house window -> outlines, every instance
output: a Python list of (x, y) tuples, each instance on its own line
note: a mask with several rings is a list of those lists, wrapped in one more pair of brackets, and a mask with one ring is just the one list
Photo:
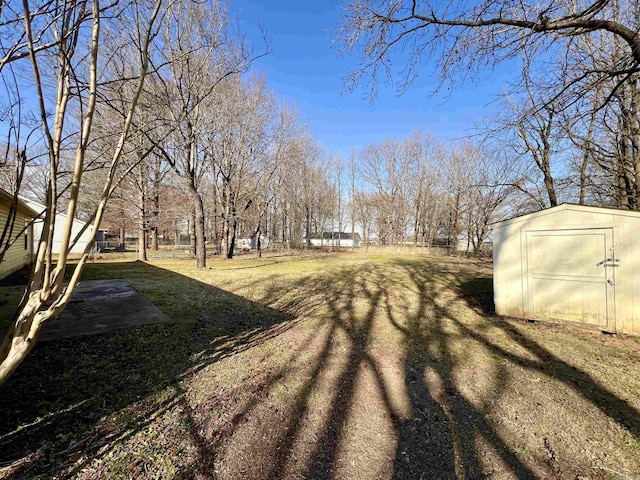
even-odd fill
[(24, 250), (28, 250), (28, 235), (26, 232), (24, 235)]

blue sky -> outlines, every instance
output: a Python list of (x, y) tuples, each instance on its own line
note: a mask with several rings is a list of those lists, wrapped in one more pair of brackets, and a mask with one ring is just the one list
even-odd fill
[(366, 87), (352, 93), (343, 93), (343, 77), (353, 69), (359, 59), (354, 55), (340, 59), (336, 48), (332, 46), (333, 30), (339, 23), (343, 1), (333, 0), (230, 0), (231, 15), (239, 18), (241, 28), (258, 51), (260, 45), (258, 23), (264, 28), (272, 48), (272, 53), (256, 62), (253, 69), (265, 73), (268, 83), (281, 99), (296, 104), (301, 115), (307, 122), (314, 136), (326, 150), (347, 157), (352, 149), (357, 150), (386, 138), (404, 138), (417, 129), (429, 131), (442, 139), (452, 139), (472, 134), (476, 123), (489, 117), (497, 107), (495, 99), (515, 71), (507, 66), (494, 72), (488, 72), (481, 80), (457, 86), (450, 96), (430, 96), (437, 84), (437, 78), (430, 76), (434, 67), (427, 65), (422, 68), (420, 78), (400, 97), (393, 86), (380, 85), (378, 95), (372, 105), (366, 97)]

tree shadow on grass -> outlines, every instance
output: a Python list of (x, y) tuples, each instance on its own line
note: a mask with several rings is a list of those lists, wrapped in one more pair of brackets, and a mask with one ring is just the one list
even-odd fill
[[(463, 274), (457, 274), (451, 288), (456, 290), (469, 308), (481, 316), (482, 321), (469, 321), (460, 316), (460, 310), (455, 308), (456, 298), (435, 302), (440, 293), (433, 288), (434, 265), (400, 262), (411, 278), (428, 307), (435, 315), (426, 328), (417, 315), (405, 331), (407, 338), (419, 341), (423, 362), (418, 365), (418, 370), (434, 370), (450, 400), (443, 403), (445, 409), (449, 412), (454, 441), (463, 442), (460, 446), (461, 462), (457, 467), (458, 476), (469, 478), (480, 477), (482, 473), (476, 460), (473, 446), (465, 441), (483, 436), (518, 478), (535, 478), (536, 474), (507, 446), (489, 420), (490, 404), (496, 404), (507, 388), (506, 363), (515, 365), (527, 372), (535, 372), (562, 383), (598, 409), (609, 419), (630, 432), (636, 439), (640, 438), (640, 411), (596, 380), (593, 376), (560, 358), (506, 319), (495, 315), (491, 277), (470, 278)], [(479, 409), (467, 401), (453, 380), (452, 372), (458, 367), (456, 360), (450, 353), (455, 350), (455, 342), (461, 338), (474, 340), (495, 358), (494, 390), (487, 396), (488, 402)], [(498, 329), (511, 345), (517, 345), (521, 353), (515, 353), (495, 336), (487, 333), (487, 329)], [(549, 470), (547, 475), (559, 475), (558, 467), (549, 458), (544, 460)], [(416, 367), (408, 363), (408, 371), (414, 371)]]
[(465, 334), (479, 341), (494, 353), (528, 370), (534, 370), (556, 379), (564, 383), (599, 409), (607, 416), (632, 433), (636, 438), (640, 439), (640, 412), (625, 400), (620, 398), (601, 384), (587, 372), (582, 371), (559, 358), (541, 344), (525, 334), (506, 319), (496, 315), (493, 300), (493, 290), (492, 279), (480, 277), (466, 280), (460, 282), (460, 290), (469, 307), (490, 317), (492, 325), (499, 327), (511, 340), (533, 356), (534, 360), (510, 353), (490, 339), (482, 332), (474, 331), (466, 326), (460, 324)]
[[(180, 322), (126, 328), (99, 335), (73, 338), (37, 345), (20, 367), (0, 388), (0, 467), (14, 466), (4, 474), (28, 477), (44, 474), (52, 477), (77, 462), (80, 455), (90, 460), (105, 455), (112, 444), (125, 441), (163, 412), (174, 407), (184, 395), (179, 386), (179, 382), (211, 364), (265, 342), (292, 327), (296, 320), (292, 315), (272, 309), (179, 274), (137, 262), (108, 265), (108, 271), (88, 268), (88, 277), (125, 278), (138, 287), (149, 281), (158, 295), (178, 289), (189, 292), (193, 304), (176, 306), (183, 311)], [(106, 421), (109, 426), (99, 431), (95, 429), (96, 424)], [(145, 400), (166, 390), (170, 393), (153, 400)], [(201, 311), (200, 321), (185, 319)], [(77, 472), (84, 465), (80, 462), (73, 471)], [(110, 418), (122, 410), (127, 414)], [(174, 316), (170, 307), (167, 314)]]
[[(486, 418), (487, 413), (466, 398), (455, 383), (453, 375), (458, 363), (451, 353), (453, 341), (443, 325), (448, 319), (448, 312), (437, 307), (434, 300), (436, 293), (427, 280), (410, 271), (409, 275), (419, 289), (420, 303), (413, 312), (404, 311), (401, 289), (382, 267), (359, 266), (358, 271), (342, 270), (339, 275), (310, 277), (304, 280), (308, 292), (326, 292), (326, 333), (312, 367), (290, 402), (285, 424), (269, 432), (276, 439), (265, 447), (272, 453), (272, 459), (261, 466), (261, 477), (246, 474), (245, 478), (379, 478), (392, 477), (400, 479), (427, 478), (481, 478), (485, 474), (476, 442), (478, 435), (485, 439), (517, 478), (536, 478), (534, 472), (519, 457)], [(399, 352), (397, 358), (404, 362), (404, 388), (392, 387), (394, 380), (378, 351), (388, 347)], [(384, 345), (386, 338), (379, 338), (380, 330), (389, 327), (402, 335), (399, 344)], [(387, 438), (367, 429), (375, 430), (381, 412), (381, 422), (389, 426)], [(313, 407), (319, 401), (313, 397), (320, 390), (324, 392), (321, 407)], [(362, 386), (366, 376), (373, 378), (367, 388)], [(384, 458), (395, 454), (395, 460), (386, 465)], [(253, 404), (242, 412), (247, 415), (257, 405)], [(410, 404), (409, 412), (399, 406), (404, 402)], [(425, 381), (426, 372), (432, 372), (430, 383)], [(374, 438), (382, 442), (372, 447), (371, 442)], [(348, 458), (348, 452), (356, 449), (357, 454)], [(507, 388), (499, 380), (497, 390)], [(316, 417), (309, 433), (310, 417)], [(310, 437), (313, 445), (304, 447)], [(284, 371), (279, 378), (290, 374)], [(366, 450), (373, 451), (369, 458)]]
[[(490, 311), (490, 279), (472, 279), (458, 271), (458, 265), (442, 265), (416, 259), (378, 265), (367, 263), (285, 281), (278, 277), (258, 280), (270, 285), (260, 302), (268, 304), (287, 291), (283, 305), (303, 312), (306, 301), (315, 306), (321, 296), (323, 308), (320, 326), (298, 345), (298, 352), (310, 352), (306, 367), (298, 364), (294, 351), (275, 369), (265, 374), (246, 402), (233, 412), (229, 426), (214, 436), (225, 450), (225, 461), (240, 459), (235, 467), (230, 466), (225, 478), (458, 478), (480, 478), (493, 474), (523, 478), (547, 478), (562, 474), (542, 439), (534, 452), (520, 450), (518, 433), (495, 422), (493, 406), (515, 389), (510, 364), (561, 382), (636, 436), (638, 432), (638, 411), (604, 387), (588, 374), (564, 362), (508, 322), (485, 312)], [(473, 366), (464, 351), (460, 351), (461, 343), (486, 354), (486, 370), (491, 373), (487, 390), (472, 395), (462, 382), (461, 373)], [(267, 418), (271, 400), (281, 384), (287, 384), (278, 416)], [(508, 349), (488, 332), (497, 328), (507, 337)], [(460, 305), (466, 303), (466, 313), (475, 312), (480, 320), (461, 317)], [(400, 361), (399, 370), (387, 368), (395, 359)], [(519, 346), (520, 354), (510, 351), (511, 346)]]
[[(443, 273), (430, 262), (401, 262), (396, 263), (409, 276), (411, 287), (418, 291), (418, 307), (403, 318), (393, 314), (393, 307), (389, 306), (387, 315), (392, 325), (403, 334), (403, 339), (408, 353), (405, 360), (405, 376), (406, 388), (412, 404), (411, 416), (398, 426), (399, 439), (394, 468), (394, 478), (400, 479), (417, 478), (484, 478), (492, 468), (482, 461), (482, 453), (479, 449), (479, 441), (483, 442), (495, 452), (513, 476), (517, 478), (537, 478), (534, 472), (515, 452), (510, 444), (487, 419), (486, 402), (480, 407), (465, 395), (456, 378), (464, 363), (455, 352), (457, 339), (456, 331), (451, 328), (451, 313), (438, 304), (437, 299), (442, 292), (436, 286)], [(498, 399), (506, 388), (506, 376), (496, 361), (496, 374), (493, 384), (494, 390), (486, 395), (493, 400)]]
[(464, 297), (470, 307), (479, 313), (489, 316), (495, 315), (495, 308), (493, 288), (493, 278), (480, 276), (475, 278), (466, 279), (462, 281), (459, 286), (459, 291)]
[[(0, 414), (7, 419), (15, 412), (16, 420), (2, 428), (1, 458), (15, 459), (20, 449), (33, 453), (49, 442), (40, 458), (28, 460), (20, 475), (27, 477), (43, 473), (50, 476), (68, 471), (74, 456), (82, 451), (87, 460), (74, 464), (70, 474), (79, 472), (97, 458), (107, 460), (111, 467), (101, 477), (262, 478), (480, 478), (495, 473), (498, 477), (548, 478), (560, 475), (543, 450), (523, 455), (513, 431), (495, 421), (493, 406), (513, 390), (510, 364), (561, 382), (638, 437), (638, 411), (594, 380), (589, 374), (572, 367), (507, 321), (488, 314), (489, 278), (473, 279), (458, 272), (460, 265), (418, 259), (352, 265), (293, 278), (278, 273), (244, 281), (243, 288), (263, 291), (256, 303), (180, 275), (146, 265), (124, 264), (109, 271), (113, 278), (124, 277), (166, 309), (172, 309), (168, 299), (153, 291), (169, 285), (193, 293), (192, 299), (168, 315), (185, 320), (207, 310), (198, 322), (137, 327), (105, 335), (38, 346), (16, 376), (0, 390)], [(170, 437), (181, 431), (192, 447), (178, 472), (148, 471), (138, 452), (126, 449), (107, 459), (108, 454), (144, 429), (152, 429), (158, 433), (147, 441), (169, 458), (188, 454), (174, 451)], [(274, 363), (263, 352), (232, 366), (242, 373), (224, 384), (214, 383), (195, 400), (187, 382), (211, 364), (272, 341)], [(486, 354), (488, 387), (473, 395), (462, 381), (477, 350)], [(300, 314), (317, 314), (288, 344), (282, 341)], [(461, 317), (461, 303), (466, 313), (475, 312), (480, 321)], [(502, 343), (491, 334), (492, 328), (502, 332)], [(145, 278), (156, 283), (145, 288)], [(278, 305), (278, 310), (263, 305)]]

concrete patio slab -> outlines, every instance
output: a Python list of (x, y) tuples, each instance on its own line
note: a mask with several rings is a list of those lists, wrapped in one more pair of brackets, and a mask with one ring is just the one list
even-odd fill
[(170, 319), (144, 296), (140, 294), (124, 280), (98, 280), (81, 282), (76, 288), (68, 305), (60, 317), (44, 326), (39, 338), (39, 342), (55, 341), (61, 339), (87, 335), (93, 335), (125, 327), (166, 322)]

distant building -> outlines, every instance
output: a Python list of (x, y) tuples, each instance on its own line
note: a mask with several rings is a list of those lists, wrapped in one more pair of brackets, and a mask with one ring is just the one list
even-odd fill
[(97, 233), (95, 239), (95, 247), (97, 252), (103, 251), (109, 248), (109, 228), (100, 228)]
[[(270, 241), (269, 238), (264, 235), (260, 235), (260, 246), (261, 250), (263, 250), (268, 249), (270, 245)], [(251, 238), (251, 249), (257, 249), (258, 247), (258, 237), (259, 236), (255, 235)]]
[(252, 244), (251, 238), (246, 237), (248, 238), (237, 238), (235, 242), (235, 248), (238, 250), (243, 251), (250, 250), (251, 248), (251, 242)]
[[(250, 237), (244, 237), (236, 239), (235, 247), (239, 250), (244, 251), (253, 249), (254, 250), (258, 248), (257, 241), (257, 235)], [(270, 242), (268, 238), (264, 235), (260, 235), (260, 246), (261, 250), (269, 249)]]
[(321, 234), (312, 235), (309, 240), (312, 247), (329, 247), (333, 246), (346, 247), (348, 248), (361, 246), (361, 237), (359, 233), (354, 234), (342, 232), (324, 232)]

